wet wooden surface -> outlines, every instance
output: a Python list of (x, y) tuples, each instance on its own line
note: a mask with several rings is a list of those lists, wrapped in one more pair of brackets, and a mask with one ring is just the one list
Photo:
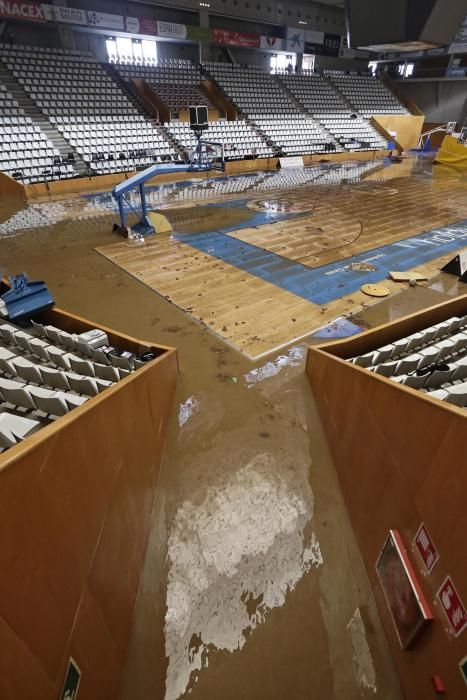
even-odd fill
[[(257, 211), (292, 212), (297, 217), (265, 225), (236, 229), (228, 235), (309, 267), (317, 267), (458, 221), (467, 216), (467, 192), (465, 180), (450, 173), (428, 178), (407, 173), (404, 162), (382, 171), (390, 183), (371, 180), (332, 186), (303, 187), (262, 194), (250, 200), (244, 210), (232, 207), (205, 210), (201, 207), (175, 208), (165, 212), (177, 231), (199, 233), (235, 225)], [(97, 248), (101, 254), (221, 336), (251, 358), (257, 358), (292, 341), (305, 337), (323, 325), (339, 316), (346, 315), (377, 302), (359, 291), (319, 306), (218, 259), (195, 249), (166, 233), (148, 240), (143, 244), (125, 241)], [(415, 268), (431, 279), (452, 255), (448, 255)], [(407, 285), (384, 280), (392, 295)], [(409, 248), (406, 269), (414, 269)]]

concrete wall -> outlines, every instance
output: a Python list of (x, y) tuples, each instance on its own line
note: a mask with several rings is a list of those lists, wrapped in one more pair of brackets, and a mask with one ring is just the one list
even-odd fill
[[(125, 2), (118, 0), (70, 0), (69, 5), (84, 9), (98, 9), (104, 12), (151, 18), (194, 25), (209, 26), (253, 33), (280, 35), (285, 33), (285, 26), (299, 27), (301, 22), (306, 22), (300, 27), (343, 35), (345, 30), (343, 9), (302, 0), (295, 0), (287, 3), (276, 0), (256, 0), (252, 2), (239, 2), (235, 0), (211, 0), (209, 14), (205, 11), (201, 23), (199, 2), (194, 0), (171, 0), (167, 2), (151, 3)], [(1, 40), (10, 42), (9, 35), (16, 44), (43, 45), (92, 51), (96, 57), (102, 60), (106, 60), (105, 36), (87, 34), (68, 28), (60, 30), (56, 27), (15, 22), (8, 22)], [(199, 45), (159, 42), (160, 57), (169, 58), (188, 58), (199, 61)], [(240, 63), (257, 64), (267, 68), (270, 62), (271, 53), (238, 48), (229, 48), (234, 59)], [(317, 57), (317, 66), (321, 68), (336, 68), (354, 70), (366, 69), (367, 62), (325, 57)], [(230, 60), (224, 47), (210, 46), (208, 55), (211, 60)]]
[(427, 122), (441, 122), (456, 121), (462, 124), (467, 116), (467, 80), (438, 80), (434, 79), (429, 81), (398, 81), (398, 85), (406, 96), (416, 104), (425, 115)]
[(342, 58), (338, 57), (320, 56), (316, 56), (316, 61), (315, 65), (318, 70), (338, 70), (361, 71), (366, 71), (368, 68), (368, 60)]

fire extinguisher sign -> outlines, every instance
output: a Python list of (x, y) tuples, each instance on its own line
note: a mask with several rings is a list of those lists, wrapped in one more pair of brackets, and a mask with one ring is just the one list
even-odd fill
[(451, 576), (447, 576), (437, 593), (437, 597), (449, 622), (453, 634), (456, 638), (464, 631), (467, 626), (467, 612), (463, 603), (450, 577)]

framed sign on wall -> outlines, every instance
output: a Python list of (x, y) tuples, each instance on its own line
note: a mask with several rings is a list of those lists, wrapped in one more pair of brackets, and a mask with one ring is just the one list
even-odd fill
[(376, 570), (389, 611), (402, 649), (407, 649), (412, 643), (421, 630), (433, 617), (430, 609), (424, 597), (400, 535), (397, 530), (390, 530), (389, 535), (383, 547), (376, 563)]

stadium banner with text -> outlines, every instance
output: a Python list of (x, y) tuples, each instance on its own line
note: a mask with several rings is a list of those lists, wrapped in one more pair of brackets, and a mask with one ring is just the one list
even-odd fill
[(8, 19), (14, 19), (32, 21), (45, 21), (45, 19), (41, 4), (33, 2), (10, 2), (6, 0), (0, 0), (0, 17)]
[(229, 30), (219, 29), (212, 29), (212, 39), (214, 43), (219, 44), (230, 45), (251, 48), (260, 48), (260, 35), (249, 33), (243, 33)]
[(87, 20), (86, 11), (80, 9), (54, 5), (42, 4), (42, 8), (44, 16), (47, 21), (79, 25), (87, 25)]
[(134, 17), (125, 17), (125, 23), (126, 31), (135, 34), (141, 34), (146, 35), (157, 36), (157, 21), (153, 19), (148, 18)]
[(91, 11), (87, 11), (87, 22), (89, 26), (99, 28), (104, 28), (120, 30), (125, 30), (124, 16), (118, 15)]
[(183, 39), (187, 39), (187, 29), (186, 25), (177, 23), (162, 21), (157, 21), (157, 35), (164, 38)]
[[(338, 56), (341, 44), (341, 36), (339, 35), (323, 33), (322, 37), (322, 41), (317, 42), (315, 41), (306, 41), (305, 48), (305, 53), (328, 56)], [(313, 32), (313, 34), (322, 34), (318, 32)]]
[(282, 51), (284, 47), (284, 41), (282, 38), (269, 36), (260, 36), (260, 47), (261, 49)]

